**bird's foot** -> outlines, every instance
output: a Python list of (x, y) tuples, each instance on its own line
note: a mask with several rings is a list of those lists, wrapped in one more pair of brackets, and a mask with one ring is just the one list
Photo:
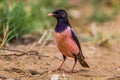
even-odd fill
[(56, 72), (58, 70), (56, 69), (54, 70), (52, 70), (52, 72)]
[(59, 68), (56, 70), (60, 71), (63, 69)]
[(52, 72), (61, 71), (63, 70), (61, 68), (57, 68), (59, 69), (52, 70)]
[(68, 73), (73, 73), (73, 71), (66, 71), (66, 70), (63, 72)]

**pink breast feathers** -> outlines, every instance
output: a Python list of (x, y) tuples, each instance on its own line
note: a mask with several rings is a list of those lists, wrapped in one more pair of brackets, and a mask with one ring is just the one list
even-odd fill
[(79, 53), (79, 49), (77, 45), (73, 39), (72, 37), (70, 28), (69, 27), (64, 31), (60, 33), (56, 32), (55, 33), (55, 38), (58, 49), (60, 50), (63, 55), (70, 57), (74, 57), (73, 54), (77, 54), (76, 55)]

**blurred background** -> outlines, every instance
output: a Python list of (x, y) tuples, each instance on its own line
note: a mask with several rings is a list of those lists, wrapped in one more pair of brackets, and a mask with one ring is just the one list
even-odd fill
[[(80, 33), (79, 37), (81, 41), (92, 41), (101, 40), (103, 37), (103, 33), (97, 29), (99, 25), (100, 26), (101, 26), (107, 22), (112, 23), (110, 22), (114, 21), (119, 14), (120, 8), (120, 1), (118, 0), (64, 0), (66, 1), (58, 0), (35, 0), (0, 0), (0, 40), (1, 46), (9, 42), (20, 41), (20, 40), (24, 35), (28, 34), (32, 34), (31, 37), (34, 35), (41, 36), (45, 30), (53, 29), (55, 25), (56, 22), (54, 18), (48, 17), (47, 16), (48, 13), (60, 8), (64, 9), (68, 12), (70, 20), (71, 25), (75, 28), (79, 35), (79, 33)], [(107, 41), (108, 41), (108, 39), (104, 40)], [(113, 36), (112, 36), (113, 38), (115, 37)]]
[[(120, 0), (0, 0), (0, 80), (50, 80), (52, 76), (57, 74), (60, 79), (58, 80), (115, 80), (120, 80)], [(58, 68), (63, 59), (61, 54), (57, 48), (54, 39), (53, 31), (56, 24), (55, 18), (46, 16), (48, 13), (52, 12), (57, 9), (64, 9), (68, 12), (69, 18), (70, 23), (76, 33), (78, 38), (81, 43), (81, 47), (86, 61), (90, 66), (89, 70), (84, 68), (78, 63), (75, 68), (75, 73), (67, 73), (63, 70), (69, 71), (72, 67), (74, 62), (73, 58), (68, 57), (66, 62), (63, 66), (61, 71), (51, 72), (53, 70)], [(59, 79), (54, 79), (57, 80)]]

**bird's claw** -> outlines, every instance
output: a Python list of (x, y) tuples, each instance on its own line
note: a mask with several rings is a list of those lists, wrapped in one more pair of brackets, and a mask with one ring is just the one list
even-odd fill
[(73, 73), (73, 71), (65, 71), (65, 73)]
[(57, 68), (59, 69), (52, 70), (52, 72), (61, 71), (63, 70), (61, 68)]
[(60, 71), (63, 69), (59, 68), (56, 70)]

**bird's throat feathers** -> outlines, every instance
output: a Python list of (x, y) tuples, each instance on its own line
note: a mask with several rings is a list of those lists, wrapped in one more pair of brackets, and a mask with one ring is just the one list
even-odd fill
[(57, 32), (61, 32), (68, 28), (69, 26), (70, 28), (70, 25), (68, 19), (58, 19), (57, 22), (57, 26), (56, 24), (55, 31)]

